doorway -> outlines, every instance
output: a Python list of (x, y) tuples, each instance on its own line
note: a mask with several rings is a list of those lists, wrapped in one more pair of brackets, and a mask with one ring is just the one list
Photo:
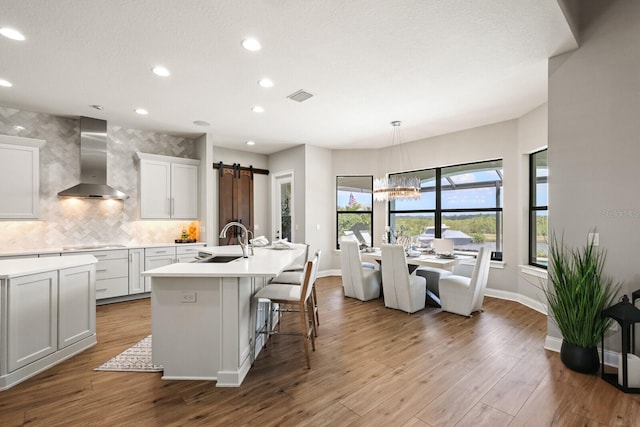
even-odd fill
[(272, 232), (273, 240), (282, 239), (286, 239), (290, 242), (294, 241), (295, 222), (294, 207), (293, 203), (294, 199), (294, 180), (293, 171), (286, 171), (273, 175), (272, 184), (272, 192), (273, 198), (272, 202), (273, 210), (273, 217)]

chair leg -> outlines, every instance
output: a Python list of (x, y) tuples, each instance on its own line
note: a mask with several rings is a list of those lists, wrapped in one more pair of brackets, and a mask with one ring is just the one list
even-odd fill
[(305, 353), (307, 365), (307, 368), (310, 369), (311, 368), (310, 363), (310, 358), (308, 345), (309, 335), (311, 335), (313, 341), (313, 330), (309, 334), (309, 328), (306, 317), (306, 311), (304, 306), (300, 308), (301, 324), (301, 329)]
[(320, 325), (319, 316), (319, 314), (316, 291), (316, 286), (314, 282), (312, 290), (313, 307), (314, 309), (313, 313), (316, 327)]

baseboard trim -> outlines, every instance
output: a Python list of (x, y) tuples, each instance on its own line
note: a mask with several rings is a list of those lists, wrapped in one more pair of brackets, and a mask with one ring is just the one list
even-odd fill
[(514, 301), (526, 306), (542, 314), (547, 315), (546, 306), (542, 302), (534, 300), (534, 299), (520, 294), (508, 291), (501, 290), (489, 288), (485, 288), (485, 296), (487, 296), (507, 300)]

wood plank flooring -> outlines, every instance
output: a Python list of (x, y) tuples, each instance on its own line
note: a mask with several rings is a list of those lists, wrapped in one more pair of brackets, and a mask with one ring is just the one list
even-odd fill
[(578, 374), (563, 367), (558, 354), (543, 350), (546, 327), (546, 317), (514, 302), (485, 298), (484, 311), (469, 319), (431, 307), (412, 315), (385, 308), (382, 299), (364, 303), (343, 297), (340, 277), (327, 277), (317, 281), (321, 321), (316, 351), (311, 356), (312, 370), (307, 370), (300, 339), (292, 336), (275, 336), (261, 354), (240, 388), (216, 388), (213, 382), (189, 381), (162, 381), (159, 373), (96, 372), (92, 369), (126, 349), (150, 333), (150, 303), (149, 299), (97, 307), (98, 345), (31, 379), (0, 394), (0, 426), (65, 426), (88, 425), (177, 426), (181, 425), (388, 426), (640, 426), (640, 395), (625, 395), (596, 376)]

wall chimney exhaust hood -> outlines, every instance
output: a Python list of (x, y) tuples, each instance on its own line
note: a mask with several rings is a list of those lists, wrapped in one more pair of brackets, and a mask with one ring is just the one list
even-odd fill
[(128, 195), (108, 185), (107, 184), (107, 121), (86, 117), (80, 117), (80, 183), (76, 185), (58, 193), (58, 197), (69, 198), (82, 198), (115, 199), (123, 200), (128, 198)]

